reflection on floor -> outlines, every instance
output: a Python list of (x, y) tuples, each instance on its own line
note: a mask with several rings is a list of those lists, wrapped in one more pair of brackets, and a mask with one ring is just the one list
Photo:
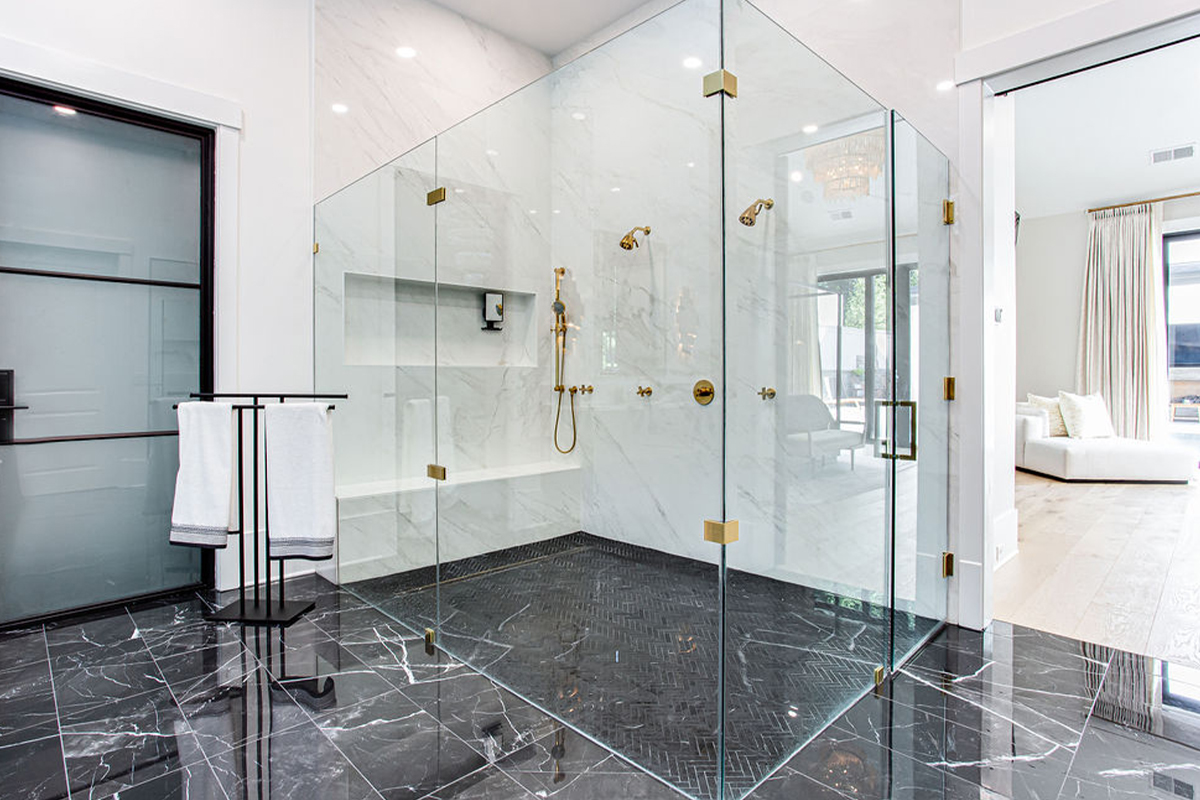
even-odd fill
[[(194, 597), (0, 635), (0, 781), (4, 797), (235, 800), (252, 797), (294, 800), (439, 799), (680, 800), (680, 794), (437, 650), (427, 656), (422, 641), (346, 592), (312, 577), (290, 582), (289, 596), (315, 598), (317, 609), (287, 631), (257, 631), (203, 622), (204, 599)], [(1195, 797), (1200, 770), (1200, 671), (1002, 623), (983, 633), (948, 628), (878, 691), (868, 694), (751, 794), (751, 800), (965, 800), (1142, 797)]]
[[(414, 630), (437, 627), (445, 649), (529, 700), (689, 794), (705, 798), (717, 796), (718, 738), (719, 570), (714, 566), (584, 534), (576, 534), (442, 566), (440, 596), (431, 569), (365, 581), (347, 588)], [(757, 783), (873, 685), (873, 670), (887, 660), (888, 618), (885, 607), (731, 569), (726, 586), (726, 782), (740, 795)], [(897, 618), (898, 647), (904, 652), (935, 628), (934, 621), (904, 613)]]
[(996, 572), (995, 615), (1002, 620), (1200, 667), (1200, 485), (1085, 484), (1066, 483), (1018, 471), (1016, 491), (1020, 526), (1019, 554)]

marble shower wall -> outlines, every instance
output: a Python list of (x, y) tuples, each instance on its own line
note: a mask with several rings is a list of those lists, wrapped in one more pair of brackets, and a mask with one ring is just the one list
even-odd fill
[[(552, 234), (554, 263), (566, 267), (570, 288), (568, 310), (575, 325), (567, 370), (597, 389), (581, 403), (580, 427), (583, 470), (583, 529), (599, 536), (709, 561), (717, 559), (718, 547), (702, 540), (703, 519), (721, 517), (722, 371), (720, 177), (720, 100), (701, 96), (702, 75), (719, 64), (719, 6), (715, 0), (694, 0), (671, 9), (554, 74), (552, 141), (554, 223)], [(704, 377), (718, 385), (718, 399), (703, 408), (692, 399), (692, 384)], [(618, 243), (634, 226), (649, 226), (651, 234), (636, 233), (640, 246), (626, 251)], [(639, 385), (653, 388), (650, 398), (636, 395)]]
[[(315, 198), (325, 197), (550, 71), (548, 56), (426, 0), (317, 0), (315, 7)], [(412, 47), (417, 56), (403, 59), (396, 54), (397, 47)], [(349, 109), (341, 115), (330, 110), (335, 102)]]

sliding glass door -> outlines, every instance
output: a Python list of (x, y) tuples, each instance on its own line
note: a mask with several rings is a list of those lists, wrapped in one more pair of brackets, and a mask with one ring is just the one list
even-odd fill
[(175, 402), (210, 386), (210, 273), (211, 141), (208, 133), (12, 84), (0, 84), (0, 433), (0, 624), (199, 583), (202, 565), (199, 551), (168, 545), (168, 533), (177, 461)]

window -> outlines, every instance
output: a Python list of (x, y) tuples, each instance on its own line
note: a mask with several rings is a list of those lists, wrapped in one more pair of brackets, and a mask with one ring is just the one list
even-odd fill
[(1164, 255), (1167, 296), (1168, 350), (1169, 366), (1173, 369), (1200, 369), (1200, 230), (1181, 234), (1164, 235)]

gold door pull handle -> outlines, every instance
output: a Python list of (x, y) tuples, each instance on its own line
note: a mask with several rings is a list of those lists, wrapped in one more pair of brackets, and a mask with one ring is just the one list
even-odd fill
[(757, 394), (764, 400), (774, 399), (777, 393), (774, 388), (767, 387), (763, 387)]
[(643, 397), (648, 397), (652, 395), (653, 391), (652, 387), (643, 387), (639, 385), (637, 391), (638, 396)]

